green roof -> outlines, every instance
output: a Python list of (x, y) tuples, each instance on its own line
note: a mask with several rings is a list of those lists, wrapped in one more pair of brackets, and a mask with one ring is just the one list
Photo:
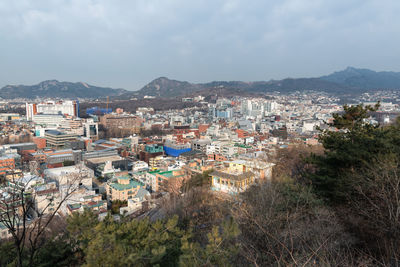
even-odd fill
[(163, 146), (161, 145), (153, 144), (151, 145), (146, 145), (145, 147), (145, 151), (151, 153), (157, 153), (165, 151), (163, 150)]
[(128, 184), (110, 183), (110, 186), (116, 190), (121, 191), (130, 189), (138, 187), (143, 186), (143, 184), (135, 180), (131, 179), (129, 183), (130, 184)]
[(251, 146), (247, 146), (243, 144), (235, 143), (236, 148), (237, 147), (246, 148), (251, 148)]
[(94, 208), (103, 206), (106, 201), (100, 201), (92, 205), (85, 204), (84, 207), (87, 208)]
[(69, 204), (67, 205), (71, 207), (71, 209), (78, 209), (82, 206), (81, 205), (80, 203), (76, 204)]
[(181, 177), (185, 175), (174, 175), (173, 172), (176, 171), (181, 171), (179, 170), (172, 170), (174, 171), (170, 171), (160, 172), (159, 175), (169, 178), (174, 177)]
[(160, 170), (156, 170), (154, 171), (150, 171), (147, 173), (154, 174), (159, 173), (162, 171)]
[(160, 172), (159, 174), (168, 178), (173, 177), (173, 171), (167, 171), (163, 172)]

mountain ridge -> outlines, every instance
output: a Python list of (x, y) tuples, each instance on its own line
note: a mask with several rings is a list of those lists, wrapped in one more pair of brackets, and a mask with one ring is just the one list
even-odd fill
[(384, 71), (377, 72), (372, 70), (352, 67), (347, 67), (346, 69), (334, 72), (328, 75), (311, 78), (287, 78), (279, 80), (259, 81), (243, 82), (245, 81), (213, 81), (205, 83), (193, 83), (171, 79), (164, 76), (155, 79), (150, 82), (137, 91), (128, 91), (124, 89), (115, 89), (107, 87), (92, 86), (84, 82), (60, 82), (56, 80), (47, 80), (34, 85), (7, 85), (0, 89), (0, 97), (4, 99), (21, 98), (102, 98), (109, 96), (126, 99), (125, 98), (151, 96), (164, 98), (190, 96), (196, 94), (204, 94), (208, 95), (215, 94), (239, 95), (260, 94), (276, 91), (284, 93), (306, 90), (323, 91), (334, 94), (355, 94), (377, 89), (393, 89), (400, 90), (400, 72)]
[(146, 95), (160, 97), (177, 96), (181, 96), (199, 93), (205, 90), (209, 92), (212, 88), (217, 89), (222, 87), (244, 91), (248, 93), (263, 93), (275, 91), (279, 91), (285, 93), (300, 90), (309, 90), (324, 91), (336, 94), (358, 93), (375, 89), (400, 89), (400, 72), (391, 72), (385, 71), (377, 72), (372, 70), (350, 67), (325, 76), (310, 78), (287, 78), (280, 80), (258, 81), (251, 82), (235, 81), (214, 81), (206, 83), (190, 83), (186, 81), (182, 82), (175, 80), (171, 80), (165, 77), (160, 77), (152, 81), (133, 94), (141, 96)]
[(329, 75), (321, 76), (320, 79), (344, 85), (351, 87), (369, 89), (400, 89), (400, 72), (386, 71), (379, 71), (379, 72), (368, 69), (360, 68), (348, 67), (344, 70), (335, 72)]
[(119, 96), (128, 92), (126, 89), (116, 89), (105, 87), (94, 86), (84, 82), (76, 82), (76, 83), (54, 80), (46, 80), (34, 85), (6, 85), (0, 89), (0, 97), (4, 99), (27, 98), (25, 99), (46, 98), (94, 98), (110, 96)]

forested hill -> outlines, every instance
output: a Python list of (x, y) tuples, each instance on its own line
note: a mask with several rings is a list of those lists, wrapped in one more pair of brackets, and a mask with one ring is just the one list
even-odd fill
[(335, 94), (350, 93), (358, 93), (378, 89), (400, 89), (400, 72), (378, 72), (366, 69), (360, 69), (349, 67), (344, 70), (332, 73), (333, 74), (315, 78), (288, 78), (281, 80), (259, 81), (254, 82), (232, 81), (216, 81), (205, 83), (192, 83), (185, 81), (172, 80), (165, 77), (155, 79), (138, 91), (128, 93), (142, 96), (146, 95), (158, 97), (167, 97), (182, 96), (220, 90), (222, 88), (226, 91), (233, 90), (235, 94), (250, 93), (262, 93), (276, 91), (284, 93), (305, 90), (323, 91)]
[(116, 96), (129, 92), (123, 89), (115, 89), (104, 87), (93, 86), (83, 82), (71, 83), (73, 82), (62, 82), (55, 80), (48, 80), (35, 85), (7, 85), (0, 89), (0, 97), (4, 99), (27, 98), (27, 99), (44, 98), (96, 98), (110, 96)]
[(258, 81), (251, 82), (235, 81), (216, 81), (204, 83), (192, 83), (185, 81), (174, 80), (164, 77), (157, 78), (146, 85), (138, 91), (129, 91), (122, 89), (116, 89), (105, 87), (94, 86), (83, 82), (71, 83), (73, 82), (60, 82), (56, 80), (48, 80), (35, 85), (7, 85), (0, 89), (0, 97), (4, 99), (25, 98), (31, 99), (36, 98), (103, 98), (107, 96), (114, 96), (123, 99), (148, 96), (169, 98), (172, 97), (181, 97), (199, 94), (206, 95), (218, 94), (227, 95), (242, 95), (257, 94), (278, 91), (282, 93), (287, 93), (306, 90), (322, 91), (334, 94), (347, 94), (352, 93), (356, 94), (372, 90), (381, 89), (400, 89), (400, 72), (378, 72), (366, 69), (360, 69), (349, 67), (344, 70), (333, 73), (329, 75), (313, 78), (288, 78), (280, 80)]

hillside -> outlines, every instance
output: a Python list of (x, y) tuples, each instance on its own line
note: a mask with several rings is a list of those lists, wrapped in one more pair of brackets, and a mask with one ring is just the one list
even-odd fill
[(367, 69), (360, 69), (349, 67), (344, 70), (339, 71), (329, 75), (320, 77), (320, 80), (323, 80), (336, 83), (345, 86), (363, 89), (400, 89), (400, 72), (385, 72), (387, 71), (378, 72)]
[(0, 97), (4, 99), (25, 98), (31, 99), (38, 98), (95, 98), (109, 96), (117, 96), (126, 93), (127, 91), (123, 89), (114, 89), (110, 88), (93, 86), (82, 82), (73, 83), (69, 82), (60, 82), (56, 80), (47, 80), (49, 81), (44, 81), (36, 85), (8, 85), (0, 89)]
[(226, 94), (231, 90), (234, 94), (243, 95), (257, 93), (263, 93), (275, 91), (279, 91), (285, 93), (301, 90), (306, 90), (323, 91), (335, 94), (355, 94), (371, 90), (380, 89), (400, 89), (400, 73), (392, 72), (377, 72), (366, 69), (358, 69), (349, 67), (344, 70), (332, 73), (333, 74), (315, 78), (288, 78), (281, 80), (260, 81), (254, 82), (230, 81), (215, 81), (207, 83), (191, 83), (184, 81), (171, 80), (165, 77), (161, 77), (154, 80), (135, 93), (128, 92), (128, 96), (134, 94), (139, 96), (174, 97), (197, 94), (209, 95), (217, 92)]
[(82, 82), (75, 83), (52, 80), (42, 82), (36, 85), (8, 85), (0, 89), (0, 97), (4, 99), (24, 98), (103, 98), (107, 96), (111, 96), (122, 99), (137, 97), (151, 96), (165, 98), (199, 95), (210, 96), (215, 94), (228, 96), (233, 95), (245, 96), (276, 91), (287, 93), (306, 90), (323, 91), (338, 95), (349, 94), (357, 94), (371, 90), (382, 89), (400, 89), (400, 72), (378, 72), (366, 69), (360, 69), (349, 67), (344, 70), (333, 73), (329, 75), (313, 78), (288, 78), (280, 80), (260, 81), (253, 82), (233, 81), (214, 81), (206, 83), (192, 83), (185, 81), (172, 80), (165, 77), (161, 77), (152, 81), (137, 91), (129, 91), (122, 89), (115, 89), (103, 87), (92, 86)]
[(275, 91), (279, 91), (283, 93), (291, 92), (299, 90), (315, 90), (328, 91), (334, 93), (348, 92), (347, 86), (341, 85), (328, 81), (321, 80), (317, 78), (309, 78), (291, 79), (291, 78), (275, 81), (244, 82), (238, 81), (215, 81), (207, 83), (203, 83), (195, 84), (187, 82), (182, 82), (162, 77), (154, 80), (136, 92), (129, 92), (126, 96), (137, 95), (141, 96), (170, 97), (181, 97), (195, 94), (208, 95), (217, 93), (222, 94), (248, 95)]
[(201, 85), (193, 84), (183, 81), (171, 80), (165, 77), (161, 77), (152, 81), (137, 92), (141, 95), (146, 95), (160, 97), (170, 97), (181, 96), (189, 94), (194, 91), (202, 89)]

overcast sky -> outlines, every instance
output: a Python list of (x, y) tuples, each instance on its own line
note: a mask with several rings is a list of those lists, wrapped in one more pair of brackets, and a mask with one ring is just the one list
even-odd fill
[(241, 80), (248, 81), (278, 79), (289, 77), (313, 77), (323, 75), (350, 66), (383, 70), (400, 71), (400, 0), (394, 0), (196, 0), (71, 0), (0, 0), (0, 87), (9, 84), (35, 84), (43, 80), (54, 79), (73, 82), (82, 81), (95, 85), (137, 90), (155, 78), (163, 76), (173, 79), (195, 82), (205, 82), (215, 80)]

